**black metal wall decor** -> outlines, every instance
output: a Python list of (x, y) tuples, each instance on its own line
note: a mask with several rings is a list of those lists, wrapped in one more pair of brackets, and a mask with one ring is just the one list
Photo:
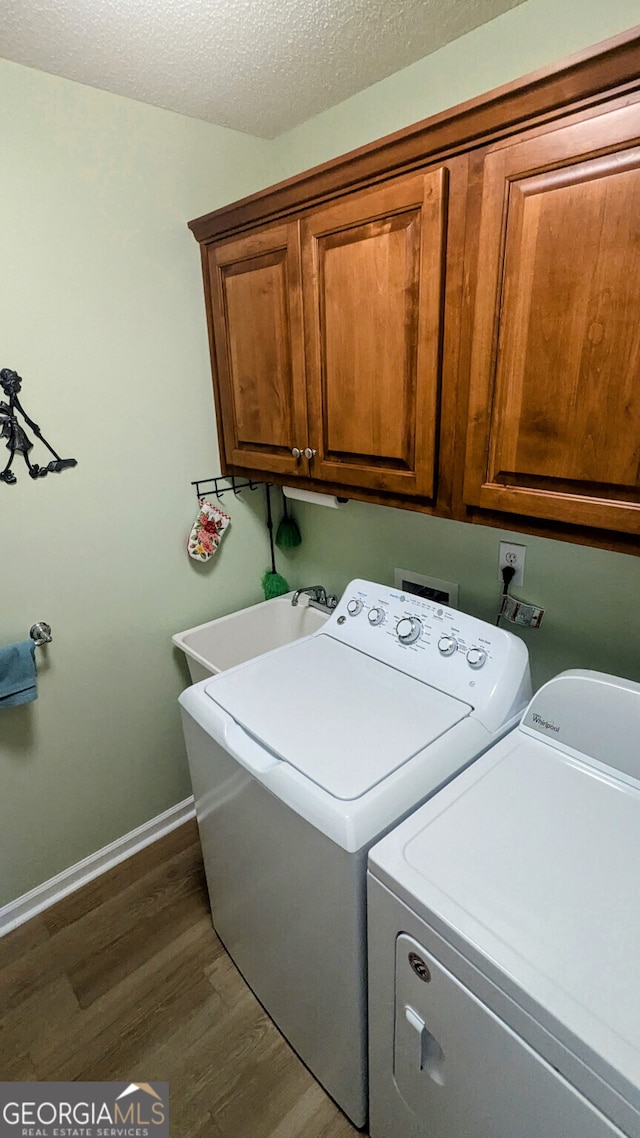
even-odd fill
[[(29, 417), (23, 408), (18, 397), (23, 380), (15, 371), (4, 367), (0, 372), (0, 385), (8, 399), (8, 404), (0, 400), (0, 439), (7, 439), (6, 446), (9, 451), (9, 457), (4, 469), (0, 471), (0, 481), (10, 485), (16, 483), (17, 479), (11, 468), (16, 453), (21, 453), (27, 466), (29, 474), (33, 479), (45, 476), (50, 472), (58, 472), (77, 465), (77, 460), (72, 458), (62, 459), (43, 436), (38, 425)], [(18, 420), (18, 414), (54, 457), (45, 467), (30, 462), (29, 453), (33, 444)]]

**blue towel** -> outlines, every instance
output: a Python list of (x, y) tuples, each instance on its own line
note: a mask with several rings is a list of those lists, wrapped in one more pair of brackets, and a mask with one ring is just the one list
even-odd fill
[(35, 661), (35, 642), (31, 639), (0, 649), (0, 709), (27, 703), (37, 698), (37, 675)]

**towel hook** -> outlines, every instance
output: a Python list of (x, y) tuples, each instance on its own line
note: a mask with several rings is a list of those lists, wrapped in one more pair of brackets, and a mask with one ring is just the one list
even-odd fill
[(33, 624), (30, 629), (29, 635), (35, 642), (36, 647), (52, 642), (51, 626), (46, 622), (40, 621)]
[[(215, 494), (219, 500), (226, 492), (233, 491), (236, 498), (240, 491), (246, 488), (253, 490), (257, 489), (260, 483), (252, 479), (242, 482), (236, 482), (235, 476), (221, 476), (223, 475), (201, 480), (192, 481), (190, 485), (195, 486), (198, 502), (206, 494)], [(230, 481), (232, 485), (224, 485), (222, 484)]]

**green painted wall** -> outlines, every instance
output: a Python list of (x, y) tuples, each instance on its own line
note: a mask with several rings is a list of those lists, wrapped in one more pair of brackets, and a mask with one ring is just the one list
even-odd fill
[[(261, 494), (229, 502), (233, 523), (216, 558), (201, 567), (187, 557), (184, 546), (196, 506), (190, 480), (218, 471), (198, 249), (185, 225), (186, 220), (629, 27), (638, 19), (637, 0), (564, 0), (560, 10), (548, 0), (529, 0), (506, 15), (273, 142), (261, 141), (0, 61), (3, 177), (0, 192), (2, 355), (0, 362), (24, 375), (24, 404), (57, 448), (79, 460), (77, 469), (34, 483), (24, 474), (16, 487), (0, 486), (0, 644), (22, 639), (37, 618), (52, 623), (55, 643), (39, 653), (39, 699), (26, 707), (0, 712), (0, 906), (186, 797), (190, 790), (175, 696), (188, 679), (184, 663), (169, 645), (172, 633), (260, 599), (267, 552)], [(497, 531), (352, 502), (340, 511), (297, 506), (305, 545), (278, 560), (292, 586), (321, 581), (338, 591), (356, 574), (390, 582), (395, 565), (460, 581), (460, 607), (491, 620), (497, 607)], [(640, 679), (638, 644), (640, 560), (541, 539), (523, 538), (528, 546), (525, 596), (548, 608), (541, 631), (528, 635), (536, 682), (566, 666), (598, 667)]]
[(0, 64), (2, 135), (0, 314), (2, 327), (0, 367), (12, 367), (24, 377), (23, 403), (57, 450), (79, 459), (77, 468), (35, 483), (21, 469), (16, 487), (0, 485), (0, 645), (25, 638), (35, 619), (50, 621), (55, 642), (39, 652), (39, 700), (25, 707), (0, 711), (0, 905), (185, 798), (191, 792), (175, 700), (188, 675), (170, 642), (171, 633), (260, 598), (259, 573), (246, 568), (254, 562), (266, 567), (266, 545), (256, 505), (232, 504), (233, 523), (217, 559), (201, 566), (186, 556), (185, 542), (197, 505), (190, 481), (219, 471), (198, 249), (185, 221), (275, 180), (270, 144), (4, 62)]
[(340, 593), (352, 578), (359, 577), (393, 585), (395, 567), (459, 583), (459, 608), (492, 623), (496, 620), (502, 587), (497, 580), (499, 540), (514, 541), (527, 546), (524, 587), (511, 590), (514, 595), (546, 608), (541, 628), (519, 632), (529, 648), (534, 687), (565, 668), (592, 668), (640, 680), (640, 558), (482, 526), (466, 524), (353, 501), (335, 510), (296, 502), (292, 509), (303, 535), (303, 546), (280, 557), (281, 570), (289, 580), (304, 584), (323, 583), (331, 591)]

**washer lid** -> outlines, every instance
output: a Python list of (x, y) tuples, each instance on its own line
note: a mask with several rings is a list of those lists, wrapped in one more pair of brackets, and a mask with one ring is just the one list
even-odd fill
[(509, 735), (378, 844), (370, 853), (370, 869), (438, 932), (634, 1106), (640, 1108), (640, 1024), (638, 867), (640, 863), (640, 788), (616, 778), (518, 730)]
[(361, 796), (469, 714), (471, 707), (323, 633), (278, 650), (214, 678), (206, 687), (206, 694), (262, 745), (339, 800), (354, 800)]

